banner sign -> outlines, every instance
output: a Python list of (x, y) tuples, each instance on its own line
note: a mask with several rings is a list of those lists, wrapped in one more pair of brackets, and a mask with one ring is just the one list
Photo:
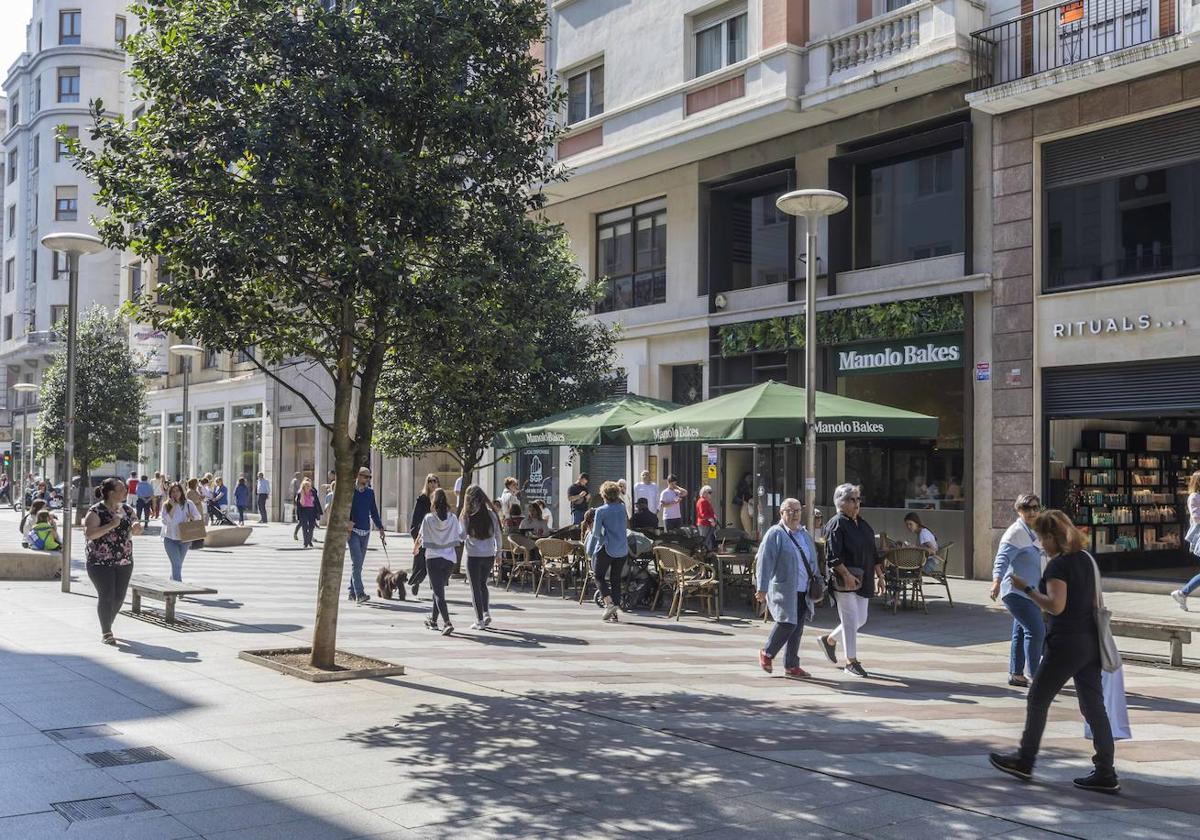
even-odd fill
[[(521, 486), (521, 498), (525, 507), (533, 500), (542, 501), (545, 508), (555, 513), (555, 480), (557, 472), (557, 463), (556, 450), (550, 447), (534, 447), (518, 449), (518, 480)], [(562, 525), (555, 518), (555, 525)]]
[(154, 329), (147, 325), (132, 324), (130, 328), (129, 348), (135, 362), (143, 367), (143, 374), (150, 376), (160, 376), (168, 373), (168, 337), (165, 331)]

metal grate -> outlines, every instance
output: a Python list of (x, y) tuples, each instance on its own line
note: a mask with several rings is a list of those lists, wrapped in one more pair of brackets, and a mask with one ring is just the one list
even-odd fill
[(1150, 416), (1195, 415), (1200, 404), (1200, 364), (1193, 360), (1138, 362), (1082, 367), (1050, 368), (1043, 371), (1043, 411), (1048, 418), (1082, 417), (1107, 418), (1129, 415)]
[(172, 757), (156, 747), (138, 747), (125, 749), (102, 751), (83, 754), (84, 758), (94, 765), (102, 768), (123, 766), (171, 759)]
[(85, 726), (46, 730), (42, 733), (57, 741), (70, 741), (112, 736), (121, 734), (119, 731), (107, 725), (91, 725)]
[(143, 608), (139, 614), (135, 614), (130, 611), (122, 611), (121, 615), (144, 621), (165, 629), (183, 633), (212, 631), (221, 630), (226, 628), (205, 621), (176, 614), (174, 623), (168, 623), (165, 618), (165, 613), (160, 610)]
[(135, 794), (122, 794), (114, 796), (51, 803), (52, 807), (71, 823), (158, 810), (157, 806)]

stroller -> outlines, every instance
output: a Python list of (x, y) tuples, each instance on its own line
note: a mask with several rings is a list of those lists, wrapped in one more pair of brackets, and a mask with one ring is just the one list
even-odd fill
[(219, 505), (210, 500), (206, 502), (207, 512), (210, 524), (226, 525), (236, 527), (236, 525), (225, 513)]

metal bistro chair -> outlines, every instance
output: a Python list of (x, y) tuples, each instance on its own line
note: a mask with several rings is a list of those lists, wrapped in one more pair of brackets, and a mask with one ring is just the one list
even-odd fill
[(886, 558), (890, 571), (894, 576), (892, 580), (895, 586), (893, 606), (893, 614), (897, 611), (901, 596), (907, 601), (910, 594), (914, 603), (920, 603), (927, 615), (928, 613), (927, 605), (924, 598), (922, 586), (922, 571), (928, 553), (918, 547), (895, 547), (888, 552)]
[(923, 571), (924, 577), (930, 578), (945, 588), (950, 607), (954, 607), (946, 572), (950, 556), (950, 549), (955, 545), (954, 541), (940, 547), (938, 552), (930, 557), (937, 561), (932, 571)]
[[(684, 601), (689, 597), (698, 598), (705, 602), (706, 613), (709, 617), (720, 618), (719, 590), (713, 567), (694, 556), (669, 546), (656, 546), (653, 552), (665, 585), (672, 585), (675, 591), (667, 617), (674, 616), (678, 622), (682, 613)], [(655, 608), (658, 600), (656, 596)]]
[(562, 598), (566, 598), (567, 580), (574, 577), (575, 563), (575, 544), (566, 540), (555, 538), (543, 538), (536, 541), (536, 546), (541, 556), (541, 571), (534, 594), (538, 596), (545, 584), (549, 595), (550, 587), (546, 582), (549, 577), (551, 585), (555, 579), (559, 582)]
[(531, 587), (536, 583), (538, 575), (538, 564), (535, 560), (537, 546), (534, 540), (522, 534), (509, 534), (507, 539), (513, 558), (512, 566), (509, 572), (508, 583), (505, 591), (510, 591), (514, 581), (521, 577), (528, 578)]

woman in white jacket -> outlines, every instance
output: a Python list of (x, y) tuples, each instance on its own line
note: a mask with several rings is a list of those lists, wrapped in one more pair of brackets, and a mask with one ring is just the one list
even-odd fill
[(180, 540), (179, 529), (182, 522), (201, 520), (202, 516), (198, 507), (191, 501), (185, 498), (184, 488), (182, 484), (176, 483), (170, 486), (161, 516), (162, 526), (161, 531), (165, 549), (171, 565), (171, 580), (182, 581), (181, 573), (183, 561), (190, 546), (189, 542)]
[(429, 580), (433, 594), (431, 617), (424, 622), (426, 627), (433, 630), (439, 630), (438, 620), (439, 612), (444, 623), (441, 631), (444, 636), (452, 635), (454, 629), (450, 619), (445, 593), (456, 559), (455, 547), (462, 542), (462, 528), (459, 518), (450, 512), (445, 489), (438, 488), (433, 494), (431, 511), (422, 520), (418, 539), (414, 546), (414, 554), (424, 548)]

